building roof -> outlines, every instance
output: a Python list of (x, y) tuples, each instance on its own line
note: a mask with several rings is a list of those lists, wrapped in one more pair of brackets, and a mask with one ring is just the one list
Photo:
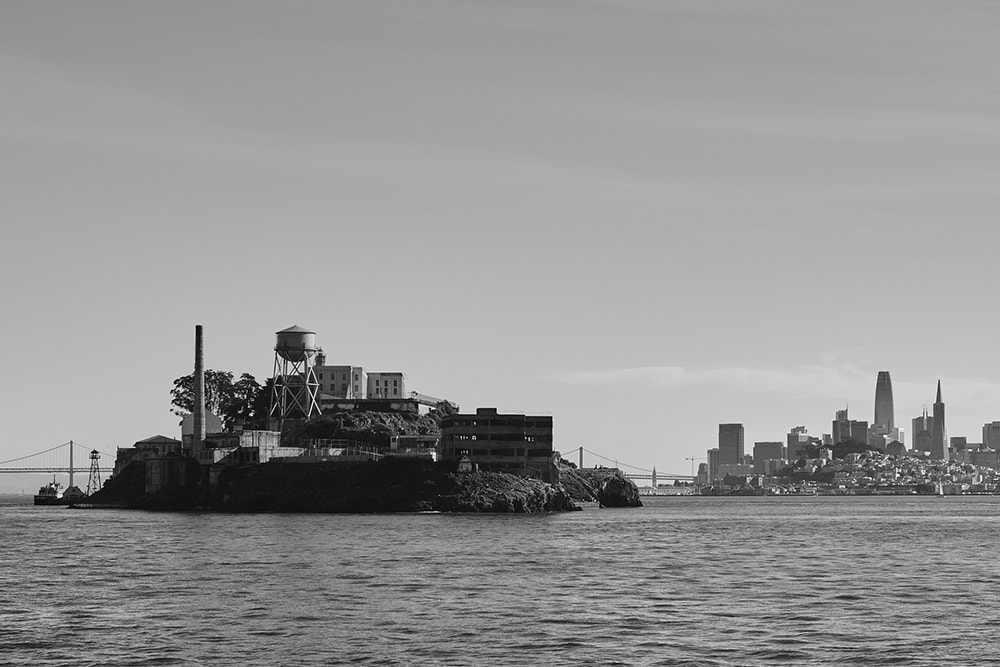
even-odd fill
[(162, 443), (181, 444), (180, 441), (166, 436), (160, 435), (155, 435), (136, 442), (135, 445), (143, 444), (158, 443)]

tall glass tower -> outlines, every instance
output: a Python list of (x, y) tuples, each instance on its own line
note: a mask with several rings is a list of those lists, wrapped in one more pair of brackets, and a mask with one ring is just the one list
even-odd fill
[(891, 433), (894, 428), (894, 412), (892, 388), (890, 374), (888, 371), (878, 371), (875, 393), (874, 415), (873, 426), (883, 426), (886, 433)]

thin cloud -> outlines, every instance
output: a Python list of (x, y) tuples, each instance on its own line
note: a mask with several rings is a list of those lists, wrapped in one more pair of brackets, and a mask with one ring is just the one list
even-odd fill
[(638, 386), (672, 391), (689, 388), (712, 388), (751, 392), (765, 392), (791, 396), (839, 398), (856, 394), (859, 387), (869, 385), (873, 387), (875, 374), (850, 366), (809, 365), (785, 369), (761, 367), (692, 368), (681, 366), (658, 366), (588, 371), (573, 371), (554, 373), (549, 379), (558, 383), (570, 385), (604, 387)]
[[(811, 397), (844, 400), (873, 394), (878, 371), (860, 368), (850, 364), (817, 364), (786, 368), (735, 366), (731, 367), (705, 368), (678, 366), (654, 366), (586, 371), (564, 371), (550, 374), (547, 379), (560, 384), (597, 387), (633, 387), (671, 391), (696, 388), (710, 388), (740, 392), (763, 392), (794, 397)], [(980, 407), (997, 406), (997, 418), (1000, 419), (1000, 382), (982, 378), (966, 378), (944, 377), (942, 383), (945, 402)], [(903, 402), (933, 404), (937, 378), (915, 381), (894, 379), (893, 384), (897, 406)]]

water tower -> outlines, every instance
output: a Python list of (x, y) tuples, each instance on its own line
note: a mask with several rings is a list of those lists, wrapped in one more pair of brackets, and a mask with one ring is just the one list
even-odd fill
[(280, 331), (276, 332), (275, 360), (273, 377), (274, 381), (269, 418), (275, 420), (310, 418), (321, 413), (318, 403), (319, 384), (315, 372), (315, 358), (319, 350), (315, 343), (315, 333), (296, 325)]

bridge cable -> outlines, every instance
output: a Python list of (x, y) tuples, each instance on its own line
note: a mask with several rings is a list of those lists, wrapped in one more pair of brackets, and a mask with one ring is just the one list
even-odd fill
[(70, 444), (69, 442), (66, 442), (48, 449), (23, 456), (5, 461), (0, 461), (0, 465), (11, 463), (19, 461), (37, 456), (51, 452), (64, 447)]
[[(84, 444), (77, 441), (72, 441), (74, 445), (81, 447), (87, 450), (92, 450), (96, 449)], [(101, 454), (106, 456), (113, 457), (117, 456), (117, 454), (113, 453), (106, 452), (101, 450), (96, 450)]]
[(607, 461), (612, 462), (619, 466), (627, 467), (632, 469), (651, 474), (652, 470), (639, 467), (617, 461), (617, 460), (606, 457), (590, 450), (585, 449), (584, 451), (594, 456)]

